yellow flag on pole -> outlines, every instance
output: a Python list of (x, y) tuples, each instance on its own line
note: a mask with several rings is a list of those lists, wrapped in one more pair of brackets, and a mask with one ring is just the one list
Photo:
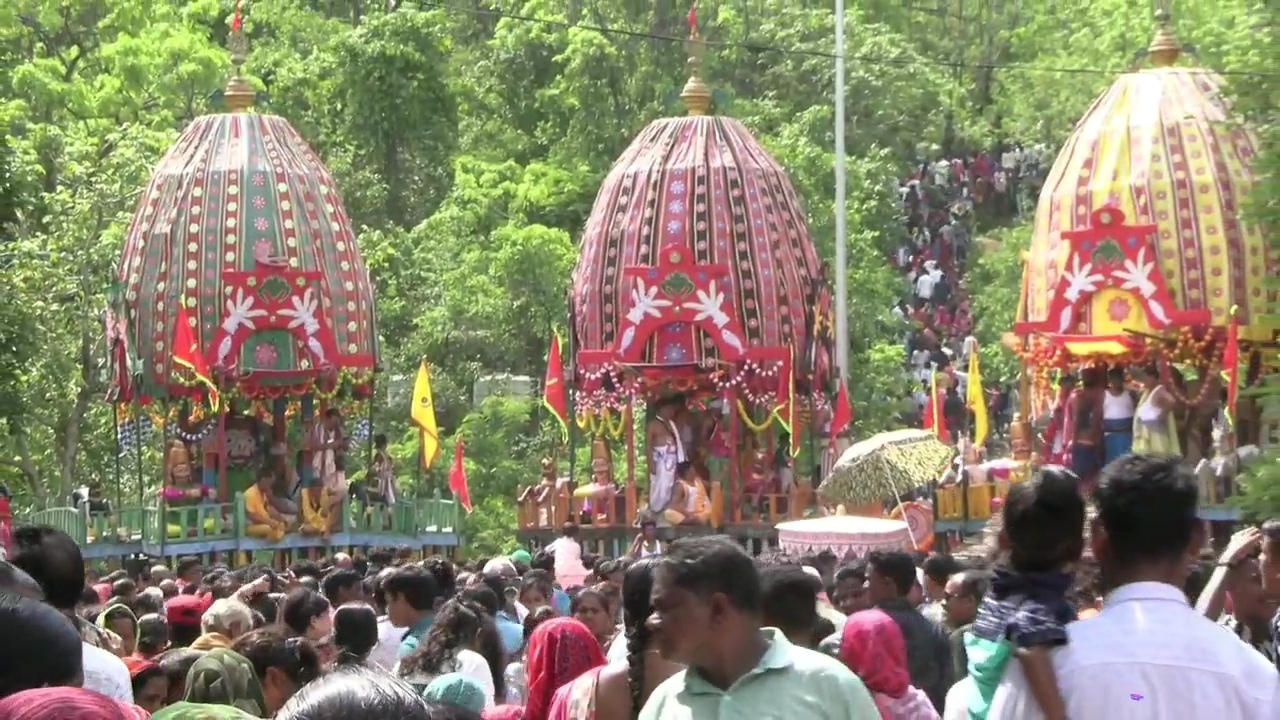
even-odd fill
[(989, 433), (989, 426), (988, 409), (983, 388), (980, 367), (979, 349), (975, 346), (970, 355), (969, 361), (966, 394), (966, 402), (974, 416), (974, 443), (978, 446), (983, 445)]
[(412, 422), (418, 427), (420, 434), (421, 457), (424, 467), (429, 467), (438, 455), (440, 450), (434, 403), (431, 388), (429, 367), (425, 358), (423, 358), (415, 382), (412, 400), (411, 415)]

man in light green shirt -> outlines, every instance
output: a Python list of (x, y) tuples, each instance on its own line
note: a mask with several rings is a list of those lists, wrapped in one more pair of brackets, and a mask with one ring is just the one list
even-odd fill
[(761, 580), (752, 559), (731, 539), (720, 537), (684, 538), (673, 543), (656, 572), (652, 594), (653, 614), (649, 621), (658, 637), (663, 658), (689, 667), (656, 687), (639, 716), (643, 720), (876, 720), (881, 716), (864, 684), (837, 659), (791, 644), (777, 628), (761, 628)]

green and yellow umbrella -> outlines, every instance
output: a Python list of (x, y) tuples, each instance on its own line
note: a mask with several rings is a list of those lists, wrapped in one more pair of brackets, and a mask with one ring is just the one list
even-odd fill
[(851, 446), (842, 454), (816, 492), (822, 503), (829, 506), (841, 505), (856, 506), (864, 505), (902, 494), (938, 479), (955, 456), (956, 448), (943, 443), (930, 431), (919, 429), (905, 429), (880, 433)]

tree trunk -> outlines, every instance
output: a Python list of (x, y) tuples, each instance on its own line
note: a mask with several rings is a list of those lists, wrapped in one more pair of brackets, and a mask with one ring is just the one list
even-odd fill
[(61, 469), (60, 496), (67, 497), (75, 486), (79, 444), (84, 416), (94, 395), (94, 374), (92, 351), (92, 338), (87, 327), (81, 330), (80, 351), (80, 386), (71, 409), (66, 413), (60, 434), (62, 442), (61, 453)]

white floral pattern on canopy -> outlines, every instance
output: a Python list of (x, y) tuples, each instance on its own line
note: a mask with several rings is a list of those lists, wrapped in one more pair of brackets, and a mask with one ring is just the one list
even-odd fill
[(780, 523), (776, 526), (782, 551), (789, 553), (804, 554), (830, 551), (842, 559), (863, 557), (875, 550), (900, 550), (912, 547), (911, 535), (908, 522), (884, 518), (845, 515), (842, 508), (836, 515)]

